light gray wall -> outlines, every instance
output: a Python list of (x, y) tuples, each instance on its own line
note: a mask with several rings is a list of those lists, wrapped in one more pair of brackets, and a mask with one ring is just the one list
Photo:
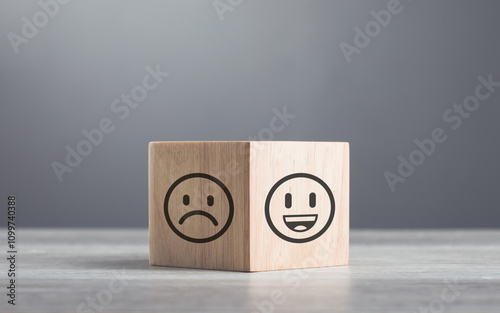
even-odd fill
[[(479, 75), (500, 81), (500, 1), (402, 1), (389, 24), (348, 62), (341, 50), (341, 42), (354, 45), (355, 27), (363, 28), (374, 19), (369, 11), (387, 9), (389, 1), (277, 1), (245, 0), (219, 17), (212, 1), (74, 1), (61, 6), (33, 38), (25, 38), (16, 54), (8, 36), (22, 36), (23, 18), (39, 18), (40, 26), (45, 22), (36, 1), (3, 1), (0, 6), (0, 186), (2, 195), (17, 193), (19, 200), (18, 224), (22, 226), (147, 226), (147, 144), (155, 140), (245, 140), (258, 134), (283, 107), (296, 116), (282, 131), (273, 134), (273, 140), (347, 141), (351, 144), (351, 227), (394, 228), (419, 227), (498, 227), (500, 218), (499, 201), (499, 176), (500, 86), (454, 131), (455, 122), (443, 121), (445, 111), (475, 93)], [(427, 138), (435, 128), (442, 128), (448, 139), (392, 192), (383, 176), (386, 171), (397, 173), (398, 155), (407, 157), (416, 147), (413, 140)], [(102, 118), (110, 118), (115, 128), (76, 168), (59, 182), (51, 166), (54, 161), (64, 163), (66, 145), (74, 147), (83, 139), (82, 130), (96, 128)], [(124, 119), (110, 109), (112, 101), (143, 82), (147, 66), (155, 68), (157, 64), (169, 75)]]

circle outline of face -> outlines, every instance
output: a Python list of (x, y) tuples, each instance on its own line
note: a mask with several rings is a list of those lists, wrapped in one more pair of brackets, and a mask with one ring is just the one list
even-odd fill
[[(278, 236), (283, 239), (290, 242), (295, 243), (303, 243), (311, 241), (316, 239), (322, 235), (328, 229), (332, 222), (334, 218), (335, 212), (335, 202), (334, 197), (332, 192), (326, 183), (318, 177), (311, 174), (305, 173), (295, 173), (286, 176), (281, 179), (276, 183), (273, 186), (270, 190), (267, 196), (265, 204), (265, 214), (267, 222), (272, 231)], [(330, 202), (331, 206), (330, 215), (324, 227), (320, 231), (313, 235), (309, 237), (305, 238), (292, 238), (285, 235), (278, 230), (275, 226), (271, 219), (269, 209), (270, 203), (273, 195), (277, 188), (287, 181), (294, 178), (306, 178), (311, 179), (315, 181), (321, 185), (325, 190), (330, 198)]]
[[(212, 241), (220, 237), (226, 232), (230, 225), (232, 221), (234, 213), (234, 205), (232, 197), (229, 191), (225, 185), (221, 181), (214, 177), (210, 175), (202, 173), (194, 173), (183, 176), (175, 181), (170, 187), (167, 192), (164, 201), (164, 214), (167, 222), (171, 229), (180, 237), (185, 240), (195, 243), (204, 243)], [(193, 238), (186, 235), (179, 231), (174, 225), (172, 221), (168, 212), (168, 202), (173, 191), (179, 184), (191, 178), (204, 178), (216, 183), (225, 193), (229, 203), (229, 214), (226, 223), (220, 231), (213, 235), (209, 237), (205, 238)]]

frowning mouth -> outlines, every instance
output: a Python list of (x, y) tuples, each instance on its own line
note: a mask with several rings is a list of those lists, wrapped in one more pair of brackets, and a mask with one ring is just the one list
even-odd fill
[(201, 215), (206, 217), (211, 220), (214, 226), (217, 226), (218, 224), (218, 223), (214, 216), (213, 216), (209, 213), (205, 211), (199, 210), (195, 210), (187, 213), (182, 216), (179, 221), (179, 224), (182, 225), (188, 217), (195, 215)]
[(284, 215), (283, 218), (284, 221), (286, 226), (293, 231), (298, 232), (303, 232), (308, 230), (312, 228), (315, 224), (317, 220), (318, 215), (316, 214), (307, 214), (303, 215)]

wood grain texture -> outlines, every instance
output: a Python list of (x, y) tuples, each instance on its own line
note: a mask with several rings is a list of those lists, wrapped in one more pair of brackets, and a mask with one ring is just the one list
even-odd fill
[[(261, 271), (341, 265), (348, 264), (349, 254), (349, 143), (315, 142), (152, 142), (149, 148), (149, 201), (150, 263), (156, 265), (244, 271)], [(234, 203), (232, 221), (226, 231), (222, 233), (227, 217), (231, 215), (230, 197)], [(290, 207), (285, 207), (285, 194), (289, 197)], [(291, 177), (282, 183), (276, 184), (287, 176)], [(228, 196), (220, 184), (227, 188)], [(214, 178), (220, 183), (214, 183)]]
[[(349, 143), (315, 142), (251, 142), (250, 171), (250, 271), (258, 271), (343, 265), (348, 264), (349, 250)], [(311, 241), (300, 243), (290, 242), (279, 237), (271, 230), (265, 217), (263, 208), (270, 189), (282, 178), (295, 173), (305, 173), (313, 175), (325, 182), (333, 193), (335, 204), (335, 211), (333, 222), (321, 236)], [(271, 218), (277, 226), (277, 230), (291, 238), (307, 238), (321, 230), (329, 215), (330, 207), (329, 199), (322, 186), (308, 178), (297, 177), (287, 181), (278, 187), (272, 196), (270, 212)], [(318, 214), (316, 224), (309, 230), (298, 233), (288, 229), (283, 220), (283, 214)], [(314, 191), (317, 196), (315, 208), (309, 207), (309, 194)], [(292, 200), (292, 208), (286, 209), (284, 200), (286, 193), (290, 193)]]
[[(150, 264), (157, 265), (243, 271), (249, 268), (248, 191), (248, 143), (242, 142), (152, 142), (149, 147), (149, 219), (150, 241)], [(201, 173), (210, 175), (221, 181), (230, 192), (234, 206), (234, 213), (229, 228), (217, 239), (209, 242), (201, 243), (188, 241), (178, 236), (167, 223), (164, 212), (164, 203), (167, 192), (174, 182), (184, 176), (193, 173)], [(229, 205), (227, 197), (218, 185), (208, 179), (195, 177), (186, 180), (176, 187), (170, 197), (170, 214), (177, 230), (192, 238), (208, 238), (222, 230), (229, 215)], [(219, 223), (216, 227), (207, 217), (199, 215), (188, 217), (182, 225), (178, 224), (180, 219), (187, 211), (204, 210), (214, 216)], [(214, 205), (210, 207), (207, 203), (208, 196), (214, 197)], [(183, 198), (187, 194), (190, 198), (190, 205), (184, 205)]]

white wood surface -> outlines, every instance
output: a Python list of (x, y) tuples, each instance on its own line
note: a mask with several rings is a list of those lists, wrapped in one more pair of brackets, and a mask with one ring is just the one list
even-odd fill
[[(339, 265), (346, 265), (349, 260), (349, 144), (344, 142), (255, 142), (251, 143), (250, 172), (250, 271), (304, 268)], [(333, 207), (335, 212), (333, 221), (323, 234), (315, 240), (299, 243), (290, 242), (279, 237), (269, 227), (263, 208), (270, 190), (277, 182), (287, 176), (298, 173), (308, 173), (321, 180), (333, 192), (331, 200), (325, 188), (310, 178), (295, 178), (282, 183), (274, 192), (269, 205), (270, 217), (274, 221), (277, 231), (283, 235), (295, 239), (305, 239), (309, 238), (325, 226)], [(298, 233), (287, 228), (284, 223), (279, 226), (284, 214), (309, 214), (316, 213), (317, 222), (309, 231)], [(310, 192), (316, 192), (318, 204), (313, 208), (309, 207), (308, 198)], [(286, 192), (293, 195), (293, 206), (286, 210), (284, 201)], [(334, 197), (334, 205), (330, 202)]]
[[(159, 267), (150, 266), (148, 262), (148, 234), (146, 229), (95, 230), (89, 229), (22, 229), (18, 229), (18, 304), (14, 309), (6, 305), (6, 295), (1, 296), (0, 311), (35, 312), (75, 312), (78, 308), (92, 310), (87, 304), (87, 297), (106, 299), (105, 294), (110, 293), (113, 298), (106, 305), (100, 305), (92, 311), (136, 312), (259, 312), (257, 304), (269, 304), (276, 294), (282, 295), (274, 305), (273, 312), (500, 312), (500, 231), (351, 231), (351, 253), (349, 265), (338, 267), (251, 273)], [(3, 256), (0, 265), (2, 272), (2, 290), (5, 290), (7, 263)], [(268, 305), (261, 312), (272, 312)], [(446, 282), (451, 281), (452, 294)]]

